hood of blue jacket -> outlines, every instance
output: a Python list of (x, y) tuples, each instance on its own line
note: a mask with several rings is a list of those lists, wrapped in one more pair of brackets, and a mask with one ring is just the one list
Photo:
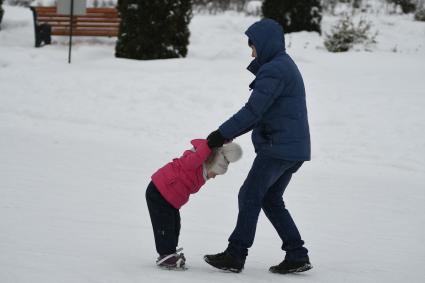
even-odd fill
[(285, 51), (285, 42), (283, 29), (280, 24), (275, 21), (271, 19), (265, 19), (259, 21), (250, 26), (245, 33), (252, 42), (256, 49), (257, 54), (257, 58), (253, 60), (248, 69), (255, 74), (259, 67), (266, 63), (270, 61), (278, 54)]

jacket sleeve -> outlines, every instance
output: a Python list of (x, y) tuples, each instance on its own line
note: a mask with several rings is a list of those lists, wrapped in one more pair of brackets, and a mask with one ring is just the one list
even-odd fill
[(232, 139), (251, 130), (262, 117), (273, 103), (276, 98), (280, 93), (279, 89), (284, 88), (284, 81), (277, 71), (270, 68), (271, 67), (264, 66), (262, 70), (260, 70), (255, 81), (255, 86), (251, 94), (247, 103), (234, 115), (219, 127), (220, 132), (226, 139)]
[(190, 150), (186, 151), (180, 159), (180, 164), (187, 170), (194, 170), (200, 166), (201, 166), (203, 162), (207, 159), (211, 152), (210, 148), (208, 147), (207, 140), (204, 140), (198, 144), (195, 149), (195, 151)]

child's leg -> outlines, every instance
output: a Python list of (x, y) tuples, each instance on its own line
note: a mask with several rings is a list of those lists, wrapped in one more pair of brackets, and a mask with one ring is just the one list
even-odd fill
[(151, 181), (146, 191), (146, 198), (152, 224), (157, 252), (161, 255), (165, 255), (175, 253), (176, 251), (180, 229), (180, 217), (179, 210), (170, 205), (162, 196)]
[(181, 227), (181, 220), (179, 210), (176, 209), (175, 220), (175, 232), (176, 238), (175, 247), (179, 246), (178, 245), (179, 238)]

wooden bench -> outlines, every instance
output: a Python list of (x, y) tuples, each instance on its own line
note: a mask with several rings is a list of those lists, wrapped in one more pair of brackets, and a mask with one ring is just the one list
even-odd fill
[[(87, 12), (86, 15), (73, 17), (72, 26), (72, 36), (97, 36), (114, 37), (118, 35), (118, 32), (120, 21), (116, 8), (87, 8)], [(51, 35), (66, 36), (70, 34), (70, 16), (58, 14), (55, 6), (51, 7), (30, 7), (33, 13), (35, 32), (35, 47), (40, 47), (42, 43), (49, 44), (51, 43)]]

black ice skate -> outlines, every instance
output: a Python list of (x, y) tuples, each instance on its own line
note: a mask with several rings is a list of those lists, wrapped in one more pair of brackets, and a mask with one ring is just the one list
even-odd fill
[(227, 271), (231, 271), (232, 272), (237, 273), (241, 272), (244, 266), (244, 262), (236, 258), (235, 258), (226, 252), (222, 252), (224, 253), (220, 253), (213, 255), (206, 255), (204, 256), (204, 260), (209, 264), (216, 268)]
[(297, 273), (306, 271), (312, 269), (312, 265), (310, 263), (308, 258), (304, 259), (306, 260), (300, 261), (289, 261), (285, 260), (283, 261), (278, 265), (270, 267), (269, 271), (273, 273), (287, 274), (290, 273)]

